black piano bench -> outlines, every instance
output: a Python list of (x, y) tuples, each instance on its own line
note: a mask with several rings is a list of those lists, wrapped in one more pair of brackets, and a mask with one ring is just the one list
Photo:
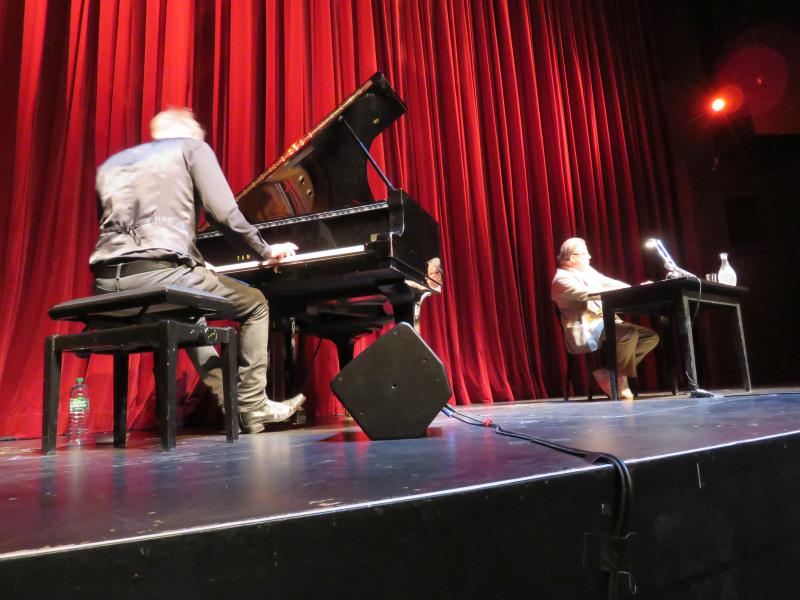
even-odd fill
[(48, 336), (45, 345), (42, 452), (47, 455), (55, 452), (56, 444), (62, 358), (63, 352), (72, 352), (84, 357), (94, 354), (109, 354), (114, 356), (114, 447), (126, 446), (127, 417), (128, 354), (152, 351), (155, 355), (157, 414), (162, 450), (169, 451), (176, 447), (177, 375), (177, 355), (180, 348), (220, 344), (223, 376), (226, 437), (228, 442), (238, 439), (237, 380), (237, 333), (234, 328), (206, 326), (201, 317), (223, 318), (233, 306), (228, 300), (215, 294), (177, 286), (161, 286), (75, 299), (52, 307), (48, 312), (52, 319), (83, 322), (87, 329), (80, 333)]

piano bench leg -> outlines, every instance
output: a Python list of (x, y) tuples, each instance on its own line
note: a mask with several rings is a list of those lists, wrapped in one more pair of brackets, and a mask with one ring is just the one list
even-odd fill
[(127, 423), (127, 410), (128, 396), (127, 392), (128, 382), (128, 370), (129, 366), (128, 353), (114, 354), (114, 371), (113, 382), (114, 404), (113, 408), (114, 422), (114, 428), (113, 443), (114, 447), (126, 447)]
[(42, 454), (51, 454), (55, 452), (56, 448), (58, 421), (60, 387), (61, 379), (62, 353), (56, 350), (56, 335), (50, 335), (45, 342), (45, 364), (43, 398), (42, 443)]

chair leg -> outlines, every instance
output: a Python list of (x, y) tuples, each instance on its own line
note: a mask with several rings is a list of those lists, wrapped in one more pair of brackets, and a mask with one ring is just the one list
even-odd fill
[(585, 384), (587, 397), (587, 401), (593, 401), (593, 387), (592, 385), (593, 381), (592, 366), (591, 362), (587, 356), (586, 364), (585, 362), (586, 369)]
[(566, 360), (566, 365), (564, 377), (563, 388), (563, 398), (565, 402), (569, 402), (569, 392), (570, 378), (572, 367), (572, 359), (571, 355), (567, 352), (565, 352)]
[(56, 448), (61, 371), (62, 359), (62, 354), (55, 349), (56, 335), (47, 336), (45, 343), (45, 364), (43, 398), (42, 454), (51, 454), (55, 452)]
[(128, 384), (128, 371), (129, 367), (128, 354), (123, 353), (114, 355), (114, 404), (113, 408), (114, 412), (114, 439), (113, 443), (114, 447), (126, 447), (127, 420), (127, 410), (128, 396), (127, 392)]
[(172, 451), (176, 446), (177, 362), (178, 354), (176, 337), (170, 322), (166, 321), (160, 324), (159, 333), (159, 342), (155, 361), (157, 400), (157, 411), (161, 442), (161, 450), (166, 451)]
[(228, 328), (228, 341), (221, 345), (221, 360), (222, 364), (225, 416), (226, 440), (231, 443), (239, 438), (238, 409), (237, 387), (238, 375), (238, 366), (237, 362), (238, 340), (237, 331), (233, 328)]

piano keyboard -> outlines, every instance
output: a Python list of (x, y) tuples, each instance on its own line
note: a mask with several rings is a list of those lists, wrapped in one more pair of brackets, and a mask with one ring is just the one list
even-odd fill
[(304, 263), (336, 257), (345, 256), (364, 252), (365, 246), (363, 244), (353, 246), (299, 254), (279, 260), (273, 259), (265, 261), (250, 261), (217, 266), (206, 263), (206, 267), (210, 270), (219, 273), (239, 272), (263, 268), (270, 268), (278, 266), (283, 266), (300, 263)]

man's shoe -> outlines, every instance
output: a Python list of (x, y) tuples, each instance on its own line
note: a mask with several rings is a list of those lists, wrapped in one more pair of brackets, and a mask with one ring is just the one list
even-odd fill
[(611, 395), (610, 376), (608, 370), (604, 368), (598, 368), (593, 371), (593, 375), (595, 380), (602, 391), (611, 399), (612, 393)]
[(289, 407), (296, 411), (302, 406), (306, 399), (303, 393), (299, 393), (294, 396), (279, 403)]
[(635, 397), (628, 385), (627, 376), (619, 376), (618, 379), (618, 389), (620, 398), (631, 400)]
[[(290, 398), (280, 402), (281, 405), (288, 406), (296, 410), (300, 408), (304, 403), (306, 399), (303, 393), (298, 393), (298, 394)], [(220, 404), (219, 407), (224, 416), (225, 414), (225, 408), (224, 404)], [(267, 400), (268, 403), (273, 401)]]
[(299, 407), (300, 404), (294, 407), (286, 404), (267, 400), (265, 406), (257, 410), (253, 411), (239, 413), (240, 428), (243, 433), (257, 433), (263, 431), (266, 424), (282, 422), (287, 420), (293, 416)]

